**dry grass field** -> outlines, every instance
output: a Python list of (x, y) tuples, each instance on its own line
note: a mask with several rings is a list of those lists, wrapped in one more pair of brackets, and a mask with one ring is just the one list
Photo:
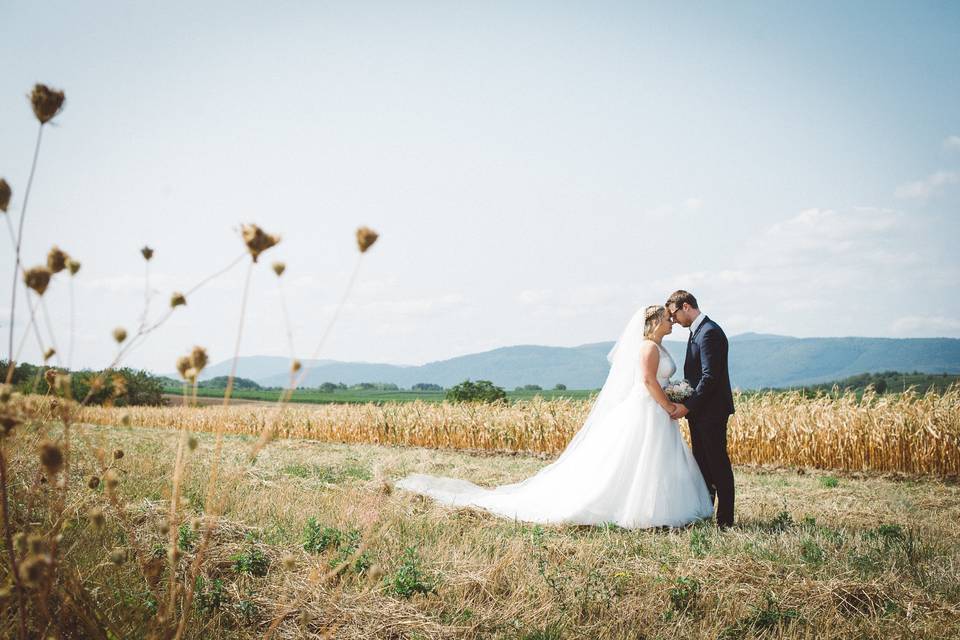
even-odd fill
[[(610, 527), (539, 527), (505, 521), (473, 510), (450, 510), (390, 488), (389, 481), (414, 471), (454, 475), (489, 484), (519, 480), (545, 464), (544, 457), (491, 455), (366, 444), (340, 444), (291, 439), (274, 441), (252, 463), (246, 461), (255, 436), (237, 435), (224, 439), (224, 467), (219, 477), (222, 514), (196, 581), (195, 612), (185, 638), (261, 638), (275, 622), (275, 637), (292, 638), (757, 638), (947, 638), (960, 636), (960, 486), (937, 479), (738, 467), (738, 527), (723, 533), (704, 523), (679, 530), (631, 531)], [(66, 501), (61, 560), (90, 596), (85, 606), (114, 637), (143, 637), (148, 631), (158, 603), (135, 560), (166, 562), (168, 537), (161, 533), (167, 516), (178, 437), (168, 429), (74, 426), (70, 490)], [(200, 434), (182, 477), (184, 520), (176, 533), (178, 572), (186, 572), (201, 540), (214, 437)], [(14, 487), (13, 519), (45, 528), (42, 499), (31, 492), (41, 433), (23, 428), (7, 440)], [(104, 488), (88, 489), (89, 476), (105, 474), (98, 451), (123, 451), (112, 456), (119, 510), (113, 508)], [(79, 625), (69, 614), (54, 620), (36, 620), (38, 637), (55, 632), (57, 623)], [(9, 598), (2, 609), (2, 637), (13, 637), (15, 621)], [(107, 517), (99, 530), (88, 514), (99, 506)], [(350, 565), (337, 577), (322, 577), (344, 558)], [(121, 518), (137, 532), (131, 541)], [(62, 633), (61, 637), (88, 637), (83, 633)]]
[[(498, 452), (521, 452), (551, 455), (559, 453), (582, 423), (590, 408), (586, 401), (560, 399), (525, 401), (502, 405), (431, 403), (423, 402), (351, 405), (300, 405), (278, 408), (260, 405), (192, 408), (182, 407), (84, 408), (78, 419), (95, 424), (117, 424), (123, 420), (142, 426), (257, 435), (267, 432), (278, 438), (301, 438), (332, 442), (389, 444)], [(804, 398), (800, 393), (773, 393), (738, 396), (728, 436), (731, 457), (735, 463), (865, 471), (896, 472), (960, 476), (960, 387), (954, 386), (943, 393), (881, 395), (867, 394), (860, 400), (853, 392), (837, 397)]]

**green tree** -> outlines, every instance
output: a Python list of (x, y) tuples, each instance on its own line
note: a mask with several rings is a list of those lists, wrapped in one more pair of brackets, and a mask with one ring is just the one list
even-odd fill
[(502, 388), (495, 386), (491, 381), (481, 380), (472, 383), (469, 379), (451, 388), (446, 394), (446, 400), (453, 402), (483, 402), (490, 403), (506, 400), (506, 392)]
[(567, 386), (565, 384), (559, 383), (555, 385), (554, 390), (561, 391), (567, 390)]

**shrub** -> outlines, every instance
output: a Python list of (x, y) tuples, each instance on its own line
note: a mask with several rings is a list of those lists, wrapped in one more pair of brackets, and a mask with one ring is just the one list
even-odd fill
[(420, 566), (420, 560), (415, 548), (409, 546), (405, 551), (400, 565), (397, 569), (388, 579), (388, 591), (402, 598), (409, 598), (417, 593), (426, 594), (432, 593), (436, 587), (426, 577)]
[(505, 401), (507, 396), (505, 390), (494, 385), (491, 381), (481, 380), (474, 382), (467, 380), (449, 389), (446, 395), (447, 400), (453, 402), (481, 402), (490, 403), (500, 401)]

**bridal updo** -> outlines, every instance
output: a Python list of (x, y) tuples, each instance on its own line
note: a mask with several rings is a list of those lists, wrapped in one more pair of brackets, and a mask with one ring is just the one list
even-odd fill
[(666, 312), (666, 308), (662, 305), (651, 305), (646, 307), (644, 317), (645, 320), (643, 334), (645, 338), (650, 338), (656, 328), (660, 323), (663, 317)]

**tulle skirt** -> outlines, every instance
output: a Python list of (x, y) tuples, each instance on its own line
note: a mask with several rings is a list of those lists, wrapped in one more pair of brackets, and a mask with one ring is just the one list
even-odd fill
[(679, 526), (713, 515), (713, 507), (707, 488), (691, 451), (681, 437), (677, 423), (644, 391), (631, 393), (605, 416), (577, 446), (530, 478), (518, 483), (492, 488), (480, 487), (466, 480), (414, 474), (399, 481), (396, 487), (431, 497), (444, 505), (477, 507), (506, 518), (538, 523), (595, 525), (609, 523), (628, 528)]

